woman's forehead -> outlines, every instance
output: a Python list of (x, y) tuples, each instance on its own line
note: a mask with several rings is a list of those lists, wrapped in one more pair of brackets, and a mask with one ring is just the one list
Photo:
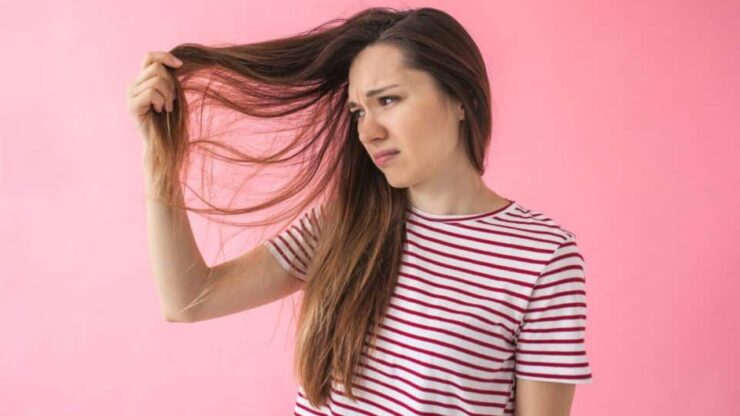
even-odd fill
[[(393, 83), (388, 85), (383, 85), (379, 87), (366, 90), (363, 95), (365, 99), (369, 99), (377, 95), (390, 90), (401, 87), (400, 83)], [(349, 95), (350, 99), (349, 104), (348, 102), (349, 107), (353, 107), (357, 105), (354, 101), (351, 100), (352, 95), (351, 91)]]
[(430, 76), (422, 71), (415, 70), (407, 68), (402, 68), (392, 74), (385, 76), (370, 77), (366, 80), (359, 77), (350, 80), (348, 84), (348, 101), (354, 104), (358, 100), (365, 100), (384, 92), (388, 92), (400, 89), (407, 91), (411, 91), (429, 87), (429, 83), (432, 81)]

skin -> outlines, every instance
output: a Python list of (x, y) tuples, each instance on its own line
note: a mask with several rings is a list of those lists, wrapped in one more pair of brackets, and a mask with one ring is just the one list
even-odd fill
[[(391, 187), (406, 188), (412, 205), (426, 212), (437, 214), (474, 214), (492, 211), (507, 205), (509, 201), (488, 188), (471, 164), (464, 152), (459, 126), (465, 115), (461, 102), (443, 94), (435, 88), (432, 77), (428, 73), (404, 67), (401, 61), (401, 52), (396, 46), (377, 44), (366, 48), (356, 56), (349, 69), (349, 103), (349, 111), (359, 111), (355, 116), (360, 140), (370, 156), (380, 150), (397, 149), (401, 152), (383, 166), (376, 165), (383, 173)], [(365, 96), (367, 91), (395, 84), (399, 85), (369, 98)]]
[(549, 382), (530, 380), (518, 378), (516, 382), (516, 386), (515, 409), (514, 416), (566, 416), (570, 415), (571, 406), (573, 401), (576, 385), (568, 383)]
[[(458, 123), (466, 117), (461, 102), (438, 91), (428, 73), (404, 67), (401, 60), (401, 50), (392, 45), (376, 44), (366, 48), (357, 55), (349, 68), (349, 111), (354, 112), (360, 140), (370, 156), (381, 150), (396, 149), (401, 152), (383, 166), (376, 165), (383, 173), (391, 187), (406, 188), (412, 205), (424, 211), (435, 214), (474, 214), (493, 211), (505, 206), (510, 202), (486, 186), (465, 155)], [(575, 389), (574, 384), (517, 379), (516, 416), (565, 416), (569, 415)], [(365, 97), (368, 91), (385, 87), (397, 84), (371, 97)]]

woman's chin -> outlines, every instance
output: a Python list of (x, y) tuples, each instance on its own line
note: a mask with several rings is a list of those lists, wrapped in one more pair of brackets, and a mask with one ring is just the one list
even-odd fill
[(387, 182), (391, 187), (399, 189), (406, 188), (410, 186), (408, 179), (404, 177), (399, 177), (399, 175), (396, 175), (385, 173), (385, 177)]

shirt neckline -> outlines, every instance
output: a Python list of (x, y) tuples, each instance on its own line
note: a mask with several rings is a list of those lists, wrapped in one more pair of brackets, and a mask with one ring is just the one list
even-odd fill
[(498, 217), (504, 215), (513, 210), (516, 205), (516, 201), (506, 199), (510, 202), (503, 207), (499, 208), (495, 210), (476, 214), (435, 214), (424, 211), (412, 205), (409, 205), (409, 211), (415, 215), (425, 220), (448, 223), (449, 222), (456, 222), (474, 220), (485, 218)]

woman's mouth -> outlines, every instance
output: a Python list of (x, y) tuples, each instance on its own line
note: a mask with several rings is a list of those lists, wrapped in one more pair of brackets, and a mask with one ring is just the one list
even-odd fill
[(393, 151), (391, 152), (380, 152), (380, 154), (374, 157), (375, 164), (381, 167), (386, 165), (387, 164), (399, 153), (401, 152), (397, 151)]

